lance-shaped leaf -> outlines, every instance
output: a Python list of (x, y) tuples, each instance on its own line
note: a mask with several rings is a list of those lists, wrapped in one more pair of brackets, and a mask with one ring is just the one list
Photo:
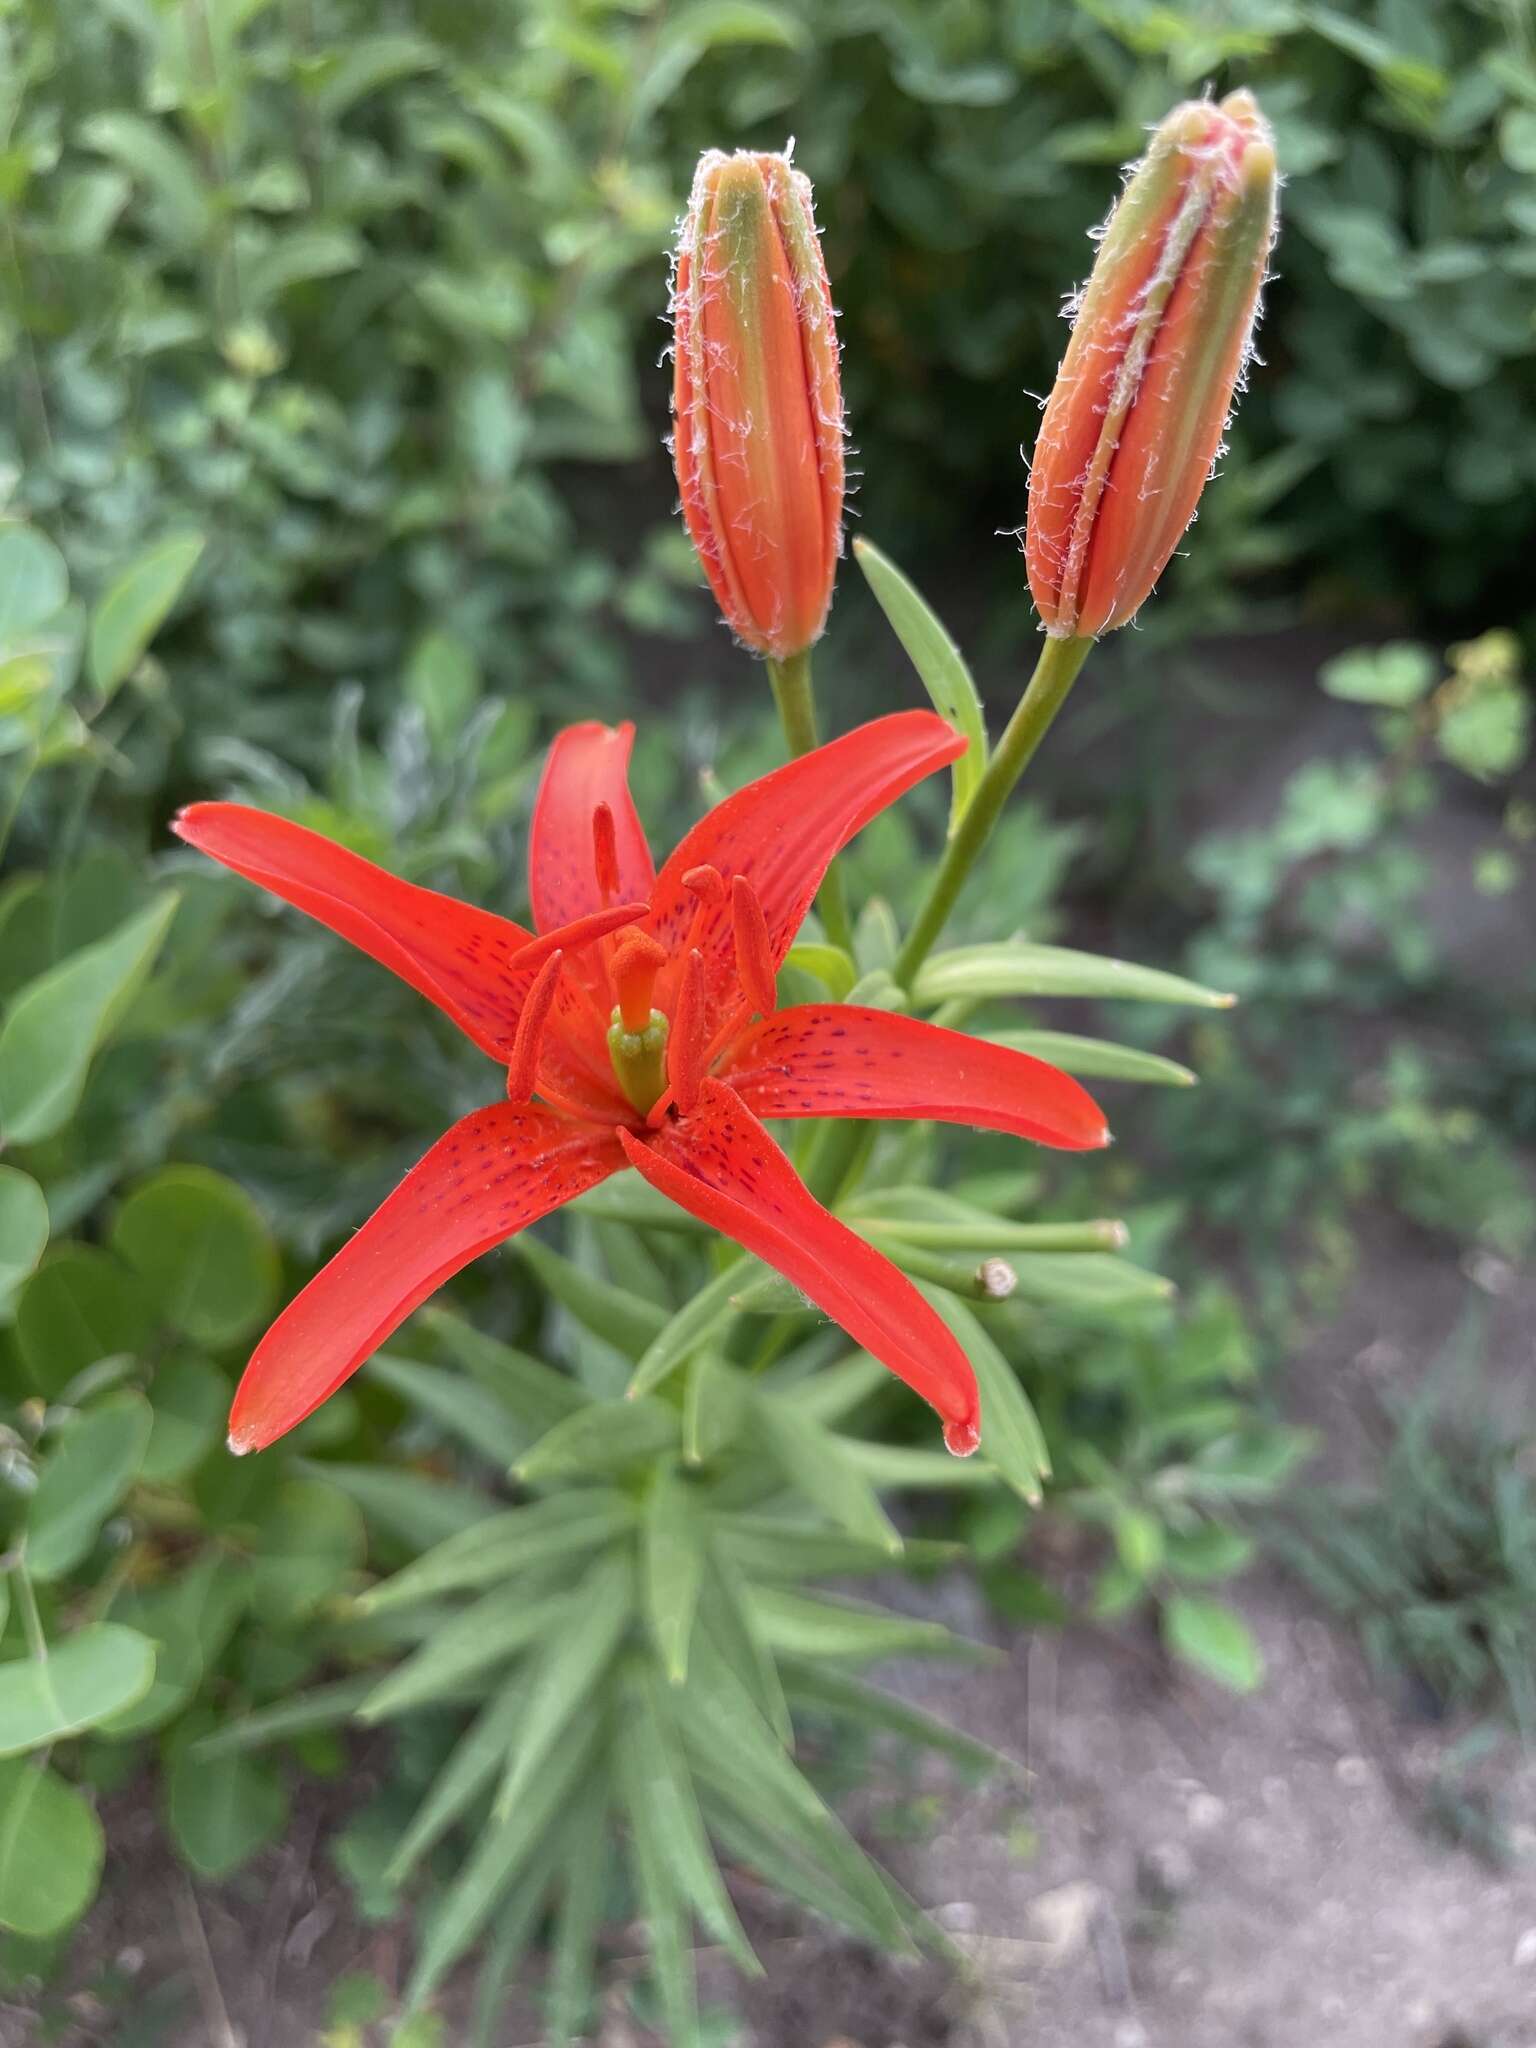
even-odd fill
[(753, 1416), (765, 1447), (786, 1483), (851, 1535), (884, 1550), (888, 1557), (900, 1554), (902, 1540), (865, 1474), (842, 1451), (840, 1439), (797, 1407), (793, 1392), (780, 1397), (758, 1390), (752, 1397)]
[(633, 1360), (639, 1360), (667, 1325), (667, 1313), (653, 1302), (582, 1269), (532, 1236), (520, 1239), (517, 1248), (546, 1292), (591, 1332)]
[(591, 1700), (636, 1613), (635, 1563), (628, 1549), (614, 1549), (599, 1559), (567, 1596), (566, 1613), (580, 1616), (580, 1625), (552, 1635), (534, 1670), (519, 1731), (493, 1810), (497, 1819), (514, 1812), (543, 1767), (578, 1706)]
[(371, 1362), (369, 1374), (399, 1395), (401, 1399), (479, 1457), (503, 1470), (530, 1442), (530, 1434), (494, 1395), (460, 1376), (389, 1353), (379, 1353)]
[(400, 1883), (420, 1859), (470, 1807), (483, 1804), (493, 1780), (504, 1767), (520, 1726), (531, 1677), (527, 1668), (520, 1668), (491, 1694), (448, 1757), (391, 1856), (385, 1875), (393, 1882)]
[(921, 967), (912, 988), (915, 1001), (933, 1006), (950, 1000), (1016, 996), (1054, 996), (1145, 1001), (1219, 1009), (1231, 1007), (1236, 998), (1174, 974), (1084, 952), (1019, 940), (963, 947), (933, 955)]
[(686, 1679), (689, 1645), (706, 1567), (706, 1531), (688, 1482), (663, 1467), (655, 1475), (642, 1518), (643, 1589), (646, 1614), (657, 1653), (671, 1683), (680, 1684)]
[(634, 1527), (636, 1509), (627, 1498), (609, 1489), (595, 1487), (562, 1492), (531, 1504), (480, 1518), (474, 1526), (455, 1534), (363, 1597), (362, 1607), (374, 1614), (447, 1593), (470, 1590), (494, 1583), (532, 1566), (572, 1559)]
[(652, 1392), (702, 1344), (716, 1335), (735, 1314), (735, 1297), (749, 1281), (763, 1270), (758, 1261), (738, 1257), (696, 1292), (668, 1321), (642, 1354), (626, 1391), (631, 1398)]
[(1015, 1490), (1033, 1506), (1040, 1502), (1042, 1483), (1051, 1471), (1049, 1452), (1036, 1413), (1013, 1370), (978, 1317), (960, 1301), (938, 1289), (924, 1290), (964, 1347), (977, 1376), (982, 1405), (983, 1455)]
[(1078, 1077), (1114, 1079), (1164, 1086), (1188, 1087), (1197, 1085), (1198, 1075), (1173, 1060), (1144, 1050), (1076, 1034), (1045, 1030), (1022, 1030), (986, 1034), (991, 1042), (1030, 1054)]
[(986, 768), (987, 744), (980, 696), (966, 662), (944, 626), (904, 573), (867, 539), (857, 538), (851, 550), (876, 599), (912, 663), (936, 710), (966, 737), (966, 751), (952, 763), (952, 791), (949, 832), (952, 837)]

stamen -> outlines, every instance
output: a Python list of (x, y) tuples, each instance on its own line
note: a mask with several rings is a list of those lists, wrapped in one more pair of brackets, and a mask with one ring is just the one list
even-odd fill
[(649, 934), (634, 933), (619, 943), (611, 965), (610, 974), (624, 1030), (632, 1034), (644, 1033), (650, 1021), (653, 989), (658, 973), (669, 957), (665, 948)]
[(694, 1108), (705, 1071), (705, 1019), (702, 995), (702, 956), (696, 949), (688, 954), (676, 993), (675, 1006), (667, 1052), (667, 1074), (670, 1094), (679, 1113), (685, 1115)]
[(690, 951), (701, 942), (704, 924), (710, 913), (724, 902), (726, 894), (725, 884), (717, 868), (708, 863), (687, 870), (682, 879), (683, 885), (696, 896), (696, 907), (685, 943), (684, 951)]
[(563, 952), (556, 950), (545, 962), (528, 990), (517, 1025), (507, 1077), (507, 1096), (512, 1103), (522, 1103), (531, 1100), (541, 1054), (544, 1032), (554, 1000), (563, 962)]
[(615, 824), (611, 807), (605, 802), (599, 801), (591, 814), (595, 874), (601, 901), (605, 907), (618, 897), (620, 884)]
[(770, 941), (761, 902), (749, 881), (738, 873), (731, 884), (731, 904), (737, 977), (753, 1011), (766, 1016), (776, 1008), (776, 986)]

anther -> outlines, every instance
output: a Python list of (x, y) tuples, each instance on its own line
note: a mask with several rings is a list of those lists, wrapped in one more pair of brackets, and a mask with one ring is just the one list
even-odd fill
[(776, 1008), (776, 980), (769, 937), (761, 902), (749, 881), (738, 873), (731, 883), (731, 906), (737, 977), (753, 1011), (766, 1016)]
[(703, 997), (703, 960), (696, 949), (688, 954), (677, 990), (673, 1020), (667, 1048), (667, 1076), (670, 1094), (679, 1114), (687, 1115), (695, 1106), (706, 1066), (705, 1019)]
[(615, 823), (610, 805), (600, 801), (594, 807), (591, 820), (595, 874), (601, 902), (606, 907), (618, 897), (620, 885)]
[(556, 950), (544, 963), (527, 992), (517, 1024), (507, 1077), (507, 1097), (514, 1104), (531, 1100), (537, 1074), (544, 1033), (555, 996), (563, 962), (563, 952)]
[(666, 948), (647, 933), (633, 933), (619, 943), (611, 963), (610, 974), (624, 1031), (634, 1034), (644, 1032), (650, 1022), (652, 993), (657, 975), (669, 957)]

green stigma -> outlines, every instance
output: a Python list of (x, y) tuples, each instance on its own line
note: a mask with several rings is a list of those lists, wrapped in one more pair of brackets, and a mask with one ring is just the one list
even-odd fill
[(615, 1007), (607, 1037), (612, 1066), (623, 1092), (638, 1113), (647, 1115), (666, 1088), (666, 1050), (668, 1035), (668, 1020), (662, 1012), (652, 1009), (648, 1025), (638, 1034), (625, 1029), (619, 1008)]

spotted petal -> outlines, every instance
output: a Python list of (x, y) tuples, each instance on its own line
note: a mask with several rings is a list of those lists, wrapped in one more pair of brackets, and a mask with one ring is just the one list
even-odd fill
[(759, 1117), (844, 1116), (859, 1118), (923, 1118), (1000, 1131), (1062, 1149), (1092, 1149), (1109, 1142), (1104, 1114), (1082, 1085), (1042, 1060), (916, 1019), (853, 1005), (804, 1005), (779, 1011), (755, 1023), (735, 1045), (723, 1076)]
[(423, 1301), (473, 1258), (598, 1183), (624, 1163), (611, 1135), (538, 1108), (502, 1103), (471, 1113), (444, 1136), (278, 1319), (258, 1344), (237, 1390), (230, 1420), (230, 1448), (238, 1453), (261, 1449), (298, 1424), (345, 1381)]
[[(706, 1005), (715, 1021), (733, 1004), (736, 989), (730, 897), (703, 909), (683, 878), (696, 868), (712, 866), (728, 884), (739, 874), (752, 884), (763, 910), (774, 968), (781, 965), (834, 857), (859, 830), (916, 783), (965, 751), (965, 739), (935, 714), (916, 710), (894, 714), (864, 725), (766, 775), (718, 804), (686, 835), (657, 878), (646, 927), (674, 955), (673, 979), (680, 970), (686, 941), (703, 954)], [(671, 980), (665, 980), (658, 1001), (671, 994)]]
[(606, 906), (595, 858), (594, 812), (603, 804), (612, 819), (614, 868), (612, 901), (648, 900), (655, 874), (651, 854), (629, 790), (628, 767), (635, 727), (628, 722), (614, 729), (590, 721), (565, 728), (551, 744), (534, 809), (529, 849), (529, 878), (534, 920), (542, 933)]
[(648, 1143), (621, 1129), (618, 1136), (630, 1163), (661, 1193), (773, 1266), (935, 1408), (944, 1422), (946, 1442), (959, 1453), (975, 1449), (979, 1436), (979, 1399), (972, 1367), (948, 1328), (902, 1273), (825, 1209), (809, 1192), (766, 1130), (729, 1087), (712, 1079), (704, 1083), (694, 1114), (663, 1126)]

